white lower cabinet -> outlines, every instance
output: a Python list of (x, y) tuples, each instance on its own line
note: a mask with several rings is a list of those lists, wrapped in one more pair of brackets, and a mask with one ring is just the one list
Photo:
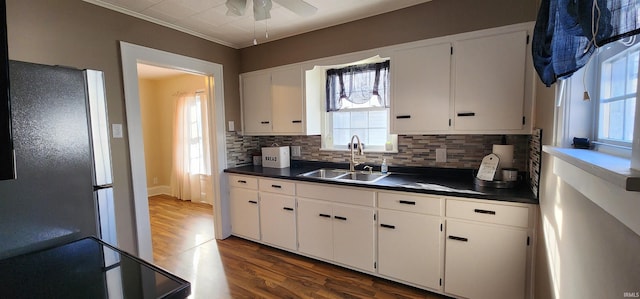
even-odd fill
[(278, 246), (292, 250), (296, 250), (296, 229), (295, 198), (292, 196), (288, 196), (270, 193), (260, 192), (260, 222), (262, 241), (266, 243)]
[(375, 213), (373, 209), (364, 207), (352, 206), (341, 204), (333, 204), (333, 234), (334, 260), (341, 263), (372, 272), (375, 271), (375, 233), (374, 229), (375, 225)]
[(265, 243), (291, 250), (297, 250), (296, 228), (295, 195), (295, 183), (288, 181), (260, 178), (258, 182), (258, 186), (260, 199), (260, 217), (261, 239)]
[(298, 233), (299, 251), (317, 257), (330, 260), (356, 268), (372, 272), (375, 271), (375, 240), (374, 221), (375, 213), (372, 208), (340, 204), (317, 200), (298, 198)]
[(397, 211), (379, 210), (378, 233), (378, 273), (411, 283), (437, 290), (441, 290), (441, 244), (442, 236), (441, 227), (442, 221), (440, 217)]
[(310, 183), (237, 175), (230, 175), (230, 202), (232, 231), (235, 235), (380, 276), (458, 298), (489, 299), (503, 299), (531, 298), (532, 241), (537, 209), (531, 205), (515, 203), (380, 190), (368, 188), (337, 187), (328, 184)]
[(333, 259), (333, 219), (332, 203), (322, 201), (298, 198), (298, 246), (299, 251), (310, 255), (329, 260)]
[(237, 235), (256, 240), (260, 240), (259, 204), (258, 191), (248, 189), (233, 187), (230, 190), (230, 207), (231, 219), (232, 233)]
[[(521, 218), (513, 218), (513, 214), (527, 207), (510, 206), (453, 200), (447, 200), (447, 216), (460, 217), (460, 220), (450, 218), (446, 220), (445, 282), (444, 287), (445, 293), (468, 298), (489, 299), (506, 299), (529, 298), (527, 294), (528, 268), (529, 237), (528, 212), (524, 213)], [(507, 225), (493, 224), (503, 222)], [(480, 219), (485, 222), (474, 222)]]

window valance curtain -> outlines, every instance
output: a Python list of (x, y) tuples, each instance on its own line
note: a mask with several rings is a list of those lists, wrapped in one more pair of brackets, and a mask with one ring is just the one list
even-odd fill
[(636, 0), (542, 0), (535, 26), (532, 47), (534, 65), (542, 81), (548, 86), (552, 84), (559, 78), (567, 78), (586, 64), (596, 48), (611, 42), (640, 33), (640, 1)]
[(344, 101), (348, 101), (354, 104), (364, 104), (371, 101), (372, 106), (389, 107), (389, 73), (390, 65), (389, 60), (381, 63), (367, 64), (350, 66), (338, 69), (331, 69), (327, 70), (326, 83), (326, 108), (327, 112), (340, 110), (345, 105)]

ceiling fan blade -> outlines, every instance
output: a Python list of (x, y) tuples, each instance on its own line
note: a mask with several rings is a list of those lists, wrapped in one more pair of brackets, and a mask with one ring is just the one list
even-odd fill
[(254, 17), (255, 21), (260, 21), (271, 18), (270, 11), (272, 7), (272, 5), (271, 0), (253, 0), (253, 7)]
[(227, 12), (226, 15), (231, 16), (243, 16), (246, 9), (247, 4), (247, 0), (227, 0), (225, 4), (227, 8)]
[(306, 2), (302, 0), (272, 0), (287, 9), (290, 10), (298, 15), (305, 17), (310, 16), (316, 13), (317, 8)]

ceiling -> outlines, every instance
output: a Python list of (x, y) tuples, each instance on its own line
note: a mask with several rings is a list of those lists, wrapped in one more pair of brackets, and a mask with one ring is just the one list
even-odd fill
[(198, 75), (191, 73), (187, 72), (176, 69), (165, 68), (146, 64), (139, 63), (137, 64), (138, 78), (141, 79), (151, 79), (155, 80), (160, 79), (171, 77), (178, 75), (187, 74)]
[(84, 1), (146, 20), (237, 49), (253, 45), (254, 37), (258, 43), (266, 42), (320, 29), (388, 12), (431, 1), (432, 0), (304, 0), (308, 3), (318, 8), (317, 12), (309, 17), (301, 17), (274, 2), (271, 11), (271, 19), (255, 22), (253, 17), (251, 0), (248, 5), (244, 16), (227, 16), (226, 0), (84, 0)]

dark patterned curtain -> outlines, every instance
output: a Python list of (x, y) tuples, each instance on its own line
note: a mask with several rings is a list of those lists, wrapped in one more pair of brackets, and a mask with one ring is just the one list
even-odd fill
[(381, 63), (358, 65), (350, 66), (338, 69), (331, 69), (327, 70), (326, 83), (326, 108), (327, 112), (339, 110), (345, 106), (345, 100), (355, 104), (363, 104), (372, 101), (372, 106), (389, 107), (389, 71), (390, 65), (389, 60)]
[(567, 78), (586, 64), (596, 48), (617, 40), (640, 33), (640, 0), (542, 0), (535, 26), (532, 47), (534, 65), (542, 81), (548, 86), (552, 84), (559, 78)]

